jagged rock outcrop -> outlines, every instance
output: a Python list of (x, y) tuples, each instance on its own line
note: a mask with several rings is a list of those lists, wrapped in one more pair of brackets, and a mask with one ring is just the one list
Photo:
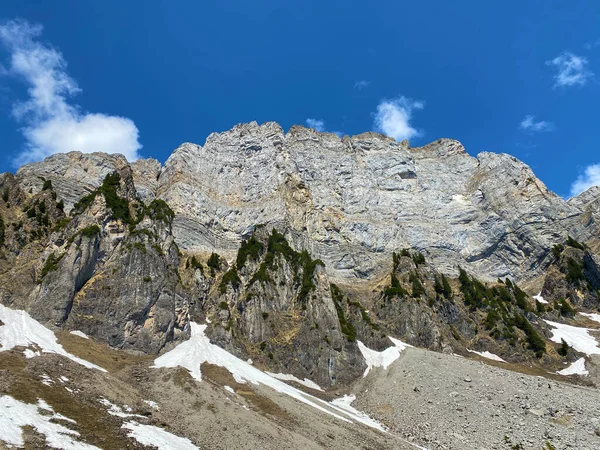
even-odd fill
[(182, 249), (231, 253), (257, 224), (268, 224), (284, 230), (297, 248), (308, 248), (314, 256), (323, 259), (330, 277), (346, 279), (374, 277), (390, 259), (391, 252), (399, 248), (415, 248), (425, 253), (445, 273), (456, 274), (459, 263), (481, 278), (512, 277), (516, 279), (529, 279), (541, 274), (552, 245), (565, 239), (567, 232), (586, 241), (597, 229), (582, 219), (580, 206), (569, 203), (548, 190), (526, 165), (511, 156), (483, 153), (476, 158), (469, 156), (460, 143), (445, 138), (419, 149), (375, 133), (341, 138), (329, 133), (320, 133), (301, 127), (293, 127), (287, 134), (275, 123), (237, 125), (228, 132), (210, 135), (204, 146), (183, 143), (171, 156), (160, 173), (158, 195), (169, 203), (175, 211), (174, 234)]
[[(466, 351), (468, 346), (495, 351), (512, 360), (543, 358), (552, 365), (557, 359), (555, 351), (544, 352), (545, 324), (538, 318), (564, 316), (570, 306), (597, 308), (600, 283), (597, 257), (600, 198), (595, 188), (568, 202), (549, 191), (525, 164), (506, 154), (482, 153), (472, 158), (459, 142), (445, 138), (416, 149), (373, 132), (344, 138), (296, 126), (285, 133), (276, 123), (249, 123), (209, 136), (204, 146), (187, 143), (177, 148), (163, 166), (153, 158), (129, 163), (120, 155), (69, 153), (22, 167), (16, 174), (0, 174), (0, 302), (27, 310), (46, 325), (81, 330), (117, 348), (153, 354), (188, 334), (187, 321), (209, 319), (208, 335), (218, 344), (269, 369), (310, 378), (325, 387), (349, 382), (365, 370), (356, 340), (380, 351), (389, 346), (388, 335), (398, 336), (415, 345), (442, 351)], [(555, 304), (541, 308), (512, 281), (536, 282)], [(551, 250), (568, 241), (567, 235), (585, 243), (587, 247)], [(583, 272), (581, 284), (565, 278), (574, 266), (569, 259)], [(246, 246), (252, 239), (259, 243), (251, 252)], [(455, 294), (447, 296), (445, 282)]]

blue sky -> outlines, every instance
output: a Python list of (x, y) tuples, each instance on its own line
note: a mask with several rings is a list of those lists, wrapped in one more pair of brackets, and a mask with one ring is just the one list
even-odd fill
[(203, 144), (210, 132), (227, 130), (241, 121), (278, 121), (286, 131), (292, 124), (310, 124), (328, 130), (352, 135), (374, 129), (419, 146), (445, 136), (460, 140), (471, 155), (486, 151), (510, 153), (529, 164), (550, 189), (566, 197), (600, 181), (599, 132), (597, 106), (600, 102), (600, 4), (597, 0), (565, 2), (545, 0), (490, 2), (468, 1), (308, 1), (299, 2), (253, 1), (37, 1), (3, 0), (0, 4), (0, 124), (1, 146), (0, 171), (14, 170), (17, 162), (39, 159), (51, 153), (73, 149), (121, 152), (130, 158), (152, 156), (163, 162), (182, 141)]

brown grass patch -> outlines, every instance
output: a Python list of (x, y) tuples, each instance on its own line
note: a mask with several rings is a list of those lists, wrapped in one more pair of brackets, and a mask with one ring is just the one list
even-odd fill
[(149, 363), (157, 356), (151, 355), (136, 356), (126, 352), (113, 349), (102, 343), (97, 342), (92, 339), (86, 339), (63, 330), (55, 333), (59, 343), (64, 347), (67, 352), (93, 363), (107, 370), (111, 373), (118, 372), (123, 369), (134, 364), (145, 363)]

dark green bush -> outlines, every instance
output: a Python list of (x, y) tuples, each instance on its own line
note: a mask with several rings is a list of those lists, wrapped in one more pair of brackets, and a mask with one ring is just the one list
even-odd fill
[(407, 290), (403, 289), (395, 273), (391, 273), (391, 282), (390, 286), (385, 288), (383, 293), (386, 299), (389, 299), (395, 297), (402, 298), (407, 295)]
[(216, 253), (213, 252), (209, 258), (207, 262), (207, 266), (211, 269), (211, 273), (214, 275), (215, 270), (220, 270), (221, 265), (220, 260), (220, 256)]
[(566, 243), (566, 245), (577, 249), (584, 250), (584, 246), (580, 243), (574, 239), (570, 236), (568, 236)]
[(222, 295), (227, 291), (227, 286), (231, 284), (236, 290), (241, 283), (241, 281), (238, 275), (237, 269), (235, 265), (224, 274), (219, 286), (219, 291)]
[(50, 272), (58, 269), (58, 265), (60, 261), (64, 256), (65, 254), (64, 253), (58, 256), (56, 256), (54, 252), (50, 254), (46, 260), (41, 273), (41, 278), (43, 278)]
[(565, 340), (561, 338), (561, 345), (557, 350), (557, 352), (560, 356), (565, 357), (567, 356), (570, 346), (568, 344)]
[(229, 309), (229, 305), (228, 305), (227, 301), (221, 301), (219, 304), (219, 308), (223, 310), (227, 310)]
[(564, 246), (560, 244), (555, 244), (552, 248), (551, 252), (553, 256), (557, 259), (559, 259), (561, 255), (564, 250)]
[(86, 227), (80, 230), (79, 232), (82, 236), (90, 238), (94, 237), (99, 234), (100, 234), (101, 230), (101, 229), (98, 225), (94, 224)]
[(342, 305), (343, 299), (344, 299), (343, 295), (339, 289), (336, 284), (330, 284), (330, 289), (332, 297), (342, 332), (350, 342), (354, 342), (356, 339), (356, 330), (353, 324), (346, 319)]
[(44, 191), (48, 190), (52, 190), (52, 184), (51, 180), (44, 180), (42, 190)]
[(578, 263), (574, 259), (569, 257), (567, 260), (567, 270), (566, 277), (567, 281), (573, 283), (577, 283), (585, 279), (583, 271), (583, 265)]
[(168, 224), (171, 224), (174, 218), (175, 214), (173, 211), (165, 201), (161, 199), (154, 199), (146, 208), (146, 214), (153, 220), (157, 221), (161, 221)]
[(417, 253), (413, 254), (412, 258), (415, 265), (425, 264), (425, 258), (423, 254), (419, 252), (415, 252)]
[(245, 264), (248, 259), (253, 260), (257, 260), (264, 249), (264, 245), (253, 236), (247, 240), (243, 240), (237, 254), (236, 263), (237, 267), (241, 269)]

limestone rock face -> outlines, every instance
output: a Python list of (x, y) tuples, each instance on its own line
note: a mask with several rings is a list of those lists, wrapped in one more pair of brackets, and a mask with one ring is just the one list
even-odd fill
[(446, 273), (456, 274), (458, 264), (484, 280), (508, 276), (520, 280), (537, 277), (543, 269), (550, 247), (570, 233), (586, 241), (598, 227), (582, 219), (582, 205), (564, 200), (548, 190), (526, 165), (509, 155), (486, 153), (471, 158), (457, 141), (442, 139), (420, 148), (410, 148), (406, 141), (401, 143), (373, 132), (345, 138), (295, 126), (286, 134), (276, 123), (236, 125), (232, 130), (209, 136), (204, 146), (184, 144), (173, 152), (159, 175), (158, 196), (169, 203), (176, 213), (174, 232), (178, 244), (184, 249), (196, 251), (218, 251), (229, 255), (257, 224), (268, 224), (284, 230), (296, 247), (306, 249), (325, 262), (329, 277), (346, 279), (375, 277), (389, 260), (392, 251), (402, 248), (417, 248)]

